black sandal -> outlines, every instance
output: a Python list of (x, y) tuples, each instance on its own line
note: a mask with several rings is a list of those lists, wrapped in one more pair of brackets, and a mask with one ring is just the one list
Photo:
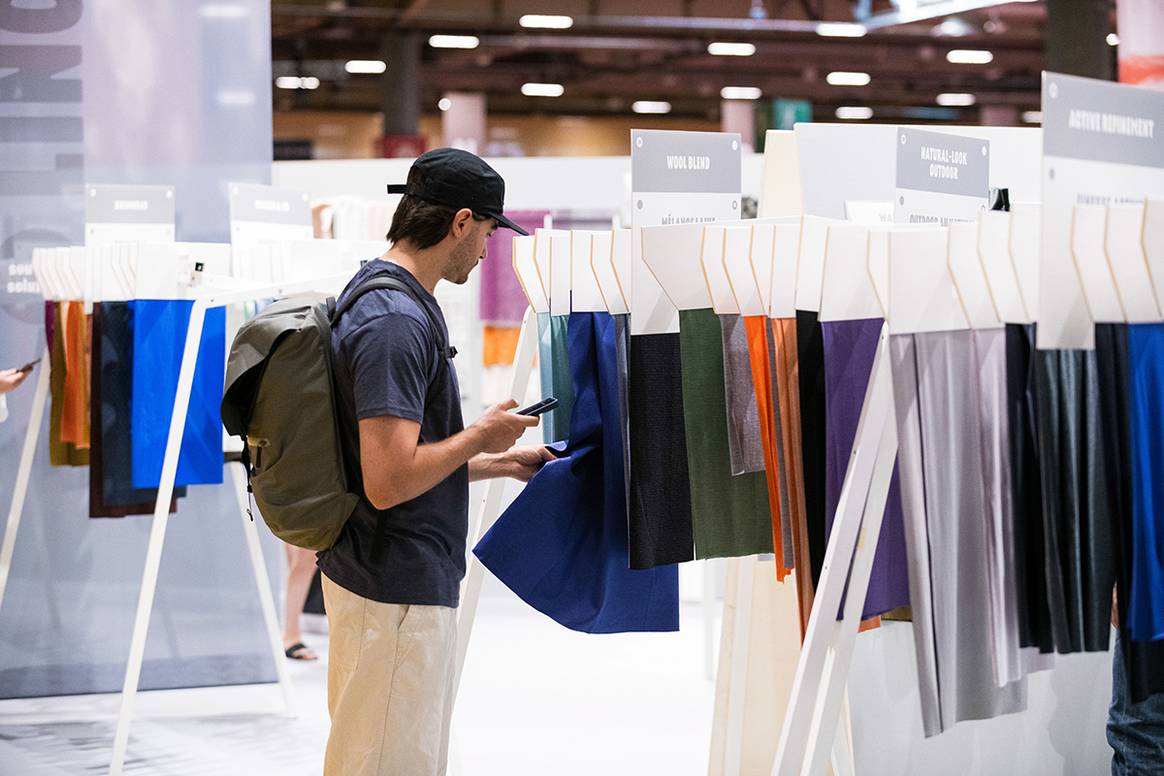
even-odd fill
[(317, 660), (319, 657), (310, 657), (302, 656), (303, 652), (309, 651), (309, 648), (304, 644), (300, 642), (292, 645), (285, 650), (285, 656), (290, 659), (305, 661), (310, 661)]

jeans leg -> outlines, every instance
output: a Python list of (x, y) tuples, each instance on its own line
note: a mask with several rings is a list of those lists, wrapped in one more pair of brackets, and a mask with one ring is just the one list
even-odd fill
[(1155, 695), (1138, 704), (1131, 703), (1123, 651), (1120, 641), (1116, 639), (1113, 652), (1113, 691), (1107, 726), (1107, 739), (1113, 750), (1111, 776), (1153, 776), (1164, 771), (1164, 695)]

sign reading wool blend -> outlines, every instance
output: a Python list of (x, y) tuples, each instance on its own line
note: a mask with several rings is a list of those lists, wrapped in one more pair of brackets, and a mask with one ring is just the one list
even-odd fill
[(739, 134), (631, 130), (633, 251), (630, 294), (630, 345), (627, 387), (628, 426), (630, 567), (645, 568), (690, 560), (694, 557), (690, 478), (686, 443), (678, 313), (643, 260), (640, 228), (644, 226), (710, 222), (740, 218), (741, 147)]
[(1110, 205), (1164, 196), (1164, 92), (1053, 73), (1044, 73), (1042, 99), (1043, 150), (1041, 251), (1039, 277), (1037, 346), (1041, 349), (1094, 347), (1094, 326), (1073, 261), (1071, 241), (1072, 209), (1077, 204)]
[(894, 221), (900, 223), (922, 224), (929, 223), (945, 225), (956, 221), (972, 221), (988, 205), (990, 149), (990, 141), (950, 134), (930, 132), (903, 127), (898, 129), (896, 165), (896, 190), (894, 202)]

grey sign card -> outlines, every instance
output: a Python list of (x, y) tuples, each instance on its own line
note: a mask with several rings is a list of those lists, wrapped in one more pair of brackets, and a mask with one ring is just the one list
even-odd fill
[(1164, 92), (1055, 73), (1044, 73), (1042, 100), (1042, 121), (1044, 144), (1044, 156), (1125, 164), (1158, 169), (1164, 168), (1164, 103)]
[(903, 127), (898, 129), (896, 164), (896, 188), (933, 193), (977, 197), (987, 197), (989, 192), (989, 141), (959, 135), (926, 131)]
[(632, 130), (632, 191), (639, 193), (727, 193), (740, 194), (742, 176), (740, 135), (733, 133), (686, 132), (655, 130)]
[(126, 224), (173, 225), (175, 221), (175, 195), (173, 186), (86, 184), (85, 189), (85, 216), (87, 224)]
[(294, 226), (311, 226), (312, 220), (309, 194), (297, 190), (257, 184), (231, 183), (229, 187), (230, 195), (230, 217), (232, 222), (250, 222)]

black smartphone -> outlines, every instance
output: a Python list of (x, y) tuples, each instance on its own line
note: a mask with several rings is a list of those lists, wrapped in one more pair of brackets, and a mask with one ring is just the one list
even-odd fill
[(41, 359), (39, 358), (18, 368), (16, 371), (22, 373), (30, 372), (34, 367), (40, 363)]
[(559, 402), (556, 398), (550, 397), (529, 406), (516, 411), (516, 414), (534, 416), (540, 415), (557, 407)]

